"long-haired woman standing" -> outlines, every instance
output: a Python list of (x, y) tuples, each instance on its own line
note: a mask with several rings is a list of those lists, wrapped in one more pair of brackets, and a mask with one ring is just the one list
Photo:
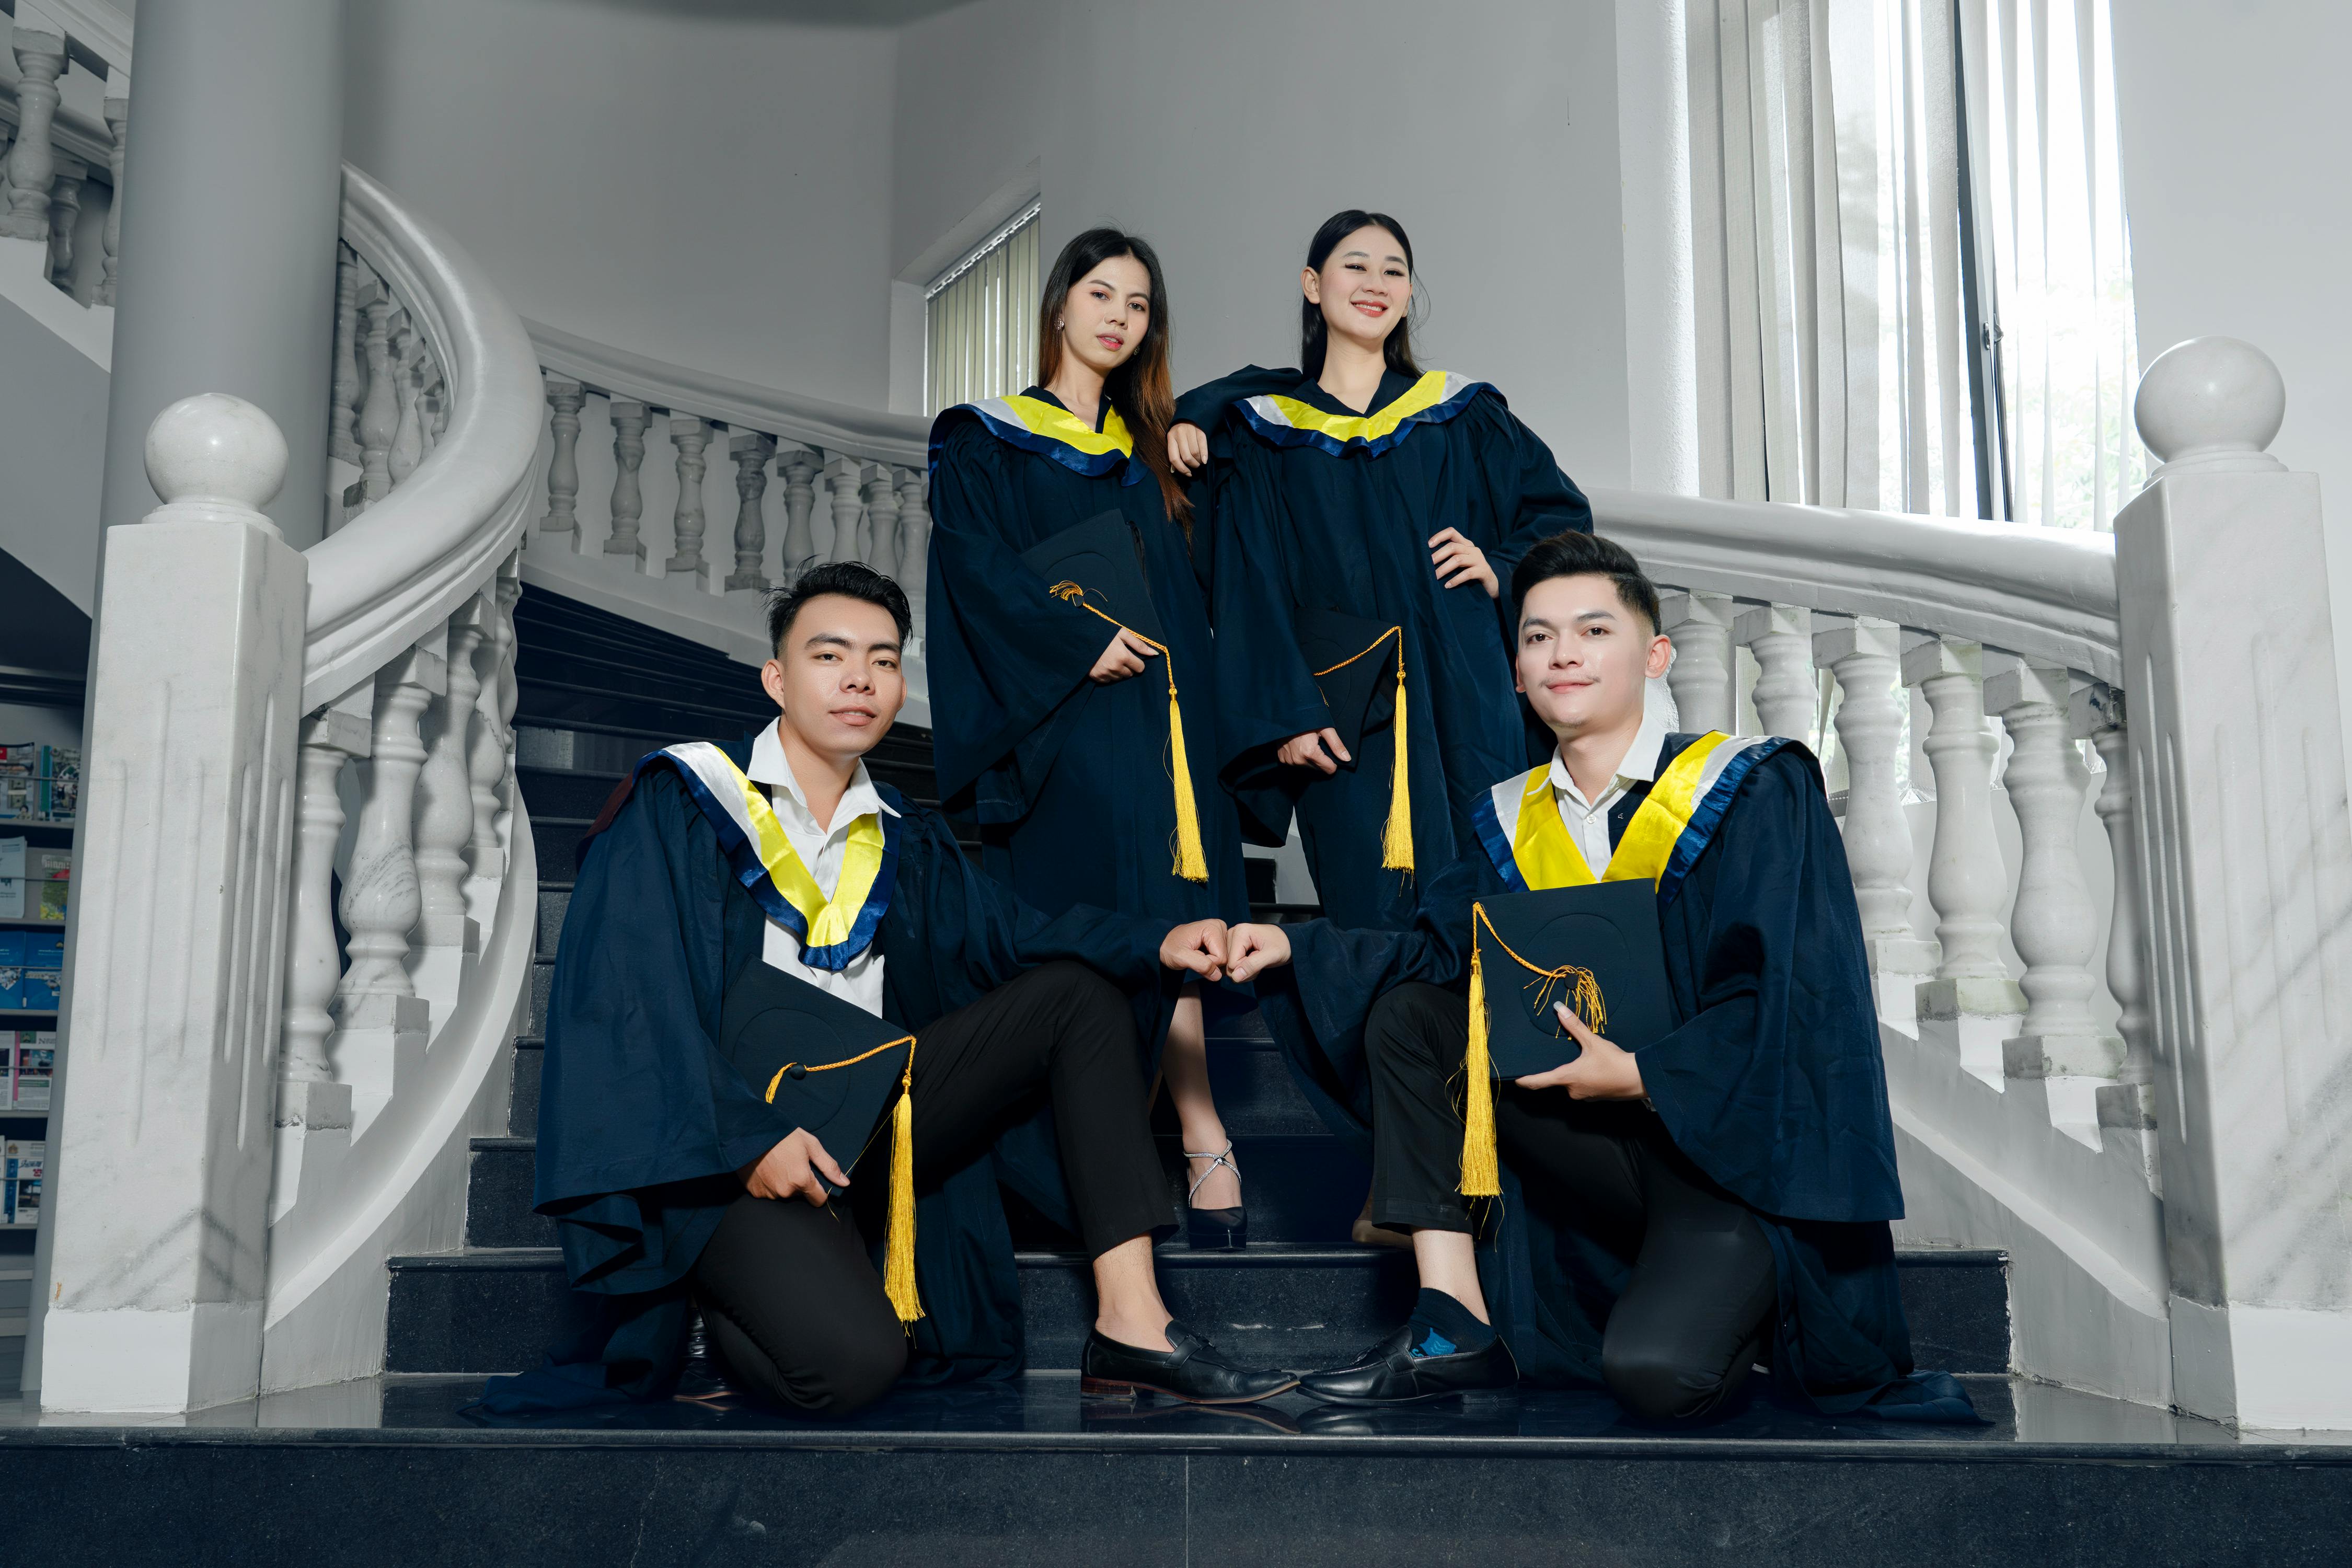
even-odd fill
[[(1187, 395), (1171, 456), (1187, 472), (1207, 457), (1206, 424), (1231, 455), (1213, 476), (1213, 598), (1223, 736), (1220, 760), (1255, 842), (1280, 844), (1294, 816), (1325, 914), (1342, 926), (1402, 929), (1414, 918), (1414, 871), (1435, 873), (1474, 839), (1469, 808), (1495, 782), (1528, 768), (1529, 743), (1513, 684), (1506, 583), (1517, 562), (1543, 536), (1591, 527), (1587, 500), (1491, 384), (1418, 364), (1408, 322), (1415, 288), (1412, 244), (1402, 223), (1386, 215), (1353, 209), (1335, 214), (1314, 233), (1300, 276), (1300, 370), (1247, 370)], [(1357, 1051), (1344, 1042), (1318, 1042), (1328, 1061), (1308, 1074), (1331, 1086), (1348, 1118), (1361, 1123), (1370, 1110)], [(1279, 999), (1266, 1010), (1282, 1035)]]
[[(941, 799), (977, 815), (985, 868), (1047, 914), (1082, 903), (1180, 922), (1211, 917), (1245, 921), (1247, 906), (1234, 803), (1217, 784), (1213, 658), (1203, 595), (1187, 544), (1192, 509), (1166, 461), (1171, 417), (1168, 298), (1157, 256), (1140, 237), (1099, 227), (1076, 236), (1062, 251), (1042, 289), (1038, 386), (942, 412), (930, 437), (934, 538), (929, 561), (926, 646)], [(1231, 1150), (1209, 1089), (1200, 994), (1191, 985), (1163, 997), (1143, 1037), (1166, 1043), (1163, 1065), (1192, 1171), (1190, 1231), (1194, 1246), (1239, 1246), (1247, 1227)], [(1055, 569), (1063, 536), (1116, 539), (1133, 552), (1149, 600), (1142, 615), (1107, 600), (1084, 569)]]

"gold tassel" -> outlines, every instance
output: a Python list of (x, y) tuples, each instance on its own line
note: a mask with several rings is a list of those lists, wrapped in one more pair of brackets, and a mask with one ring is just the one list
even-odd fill
[(1206, 883), (1208, 875), (1184, 738), (1182, 718), (1171, 670), (1169, 695), (1169, 719), (1177, 824), (1174, 873), (1189, 882)]
[(1400, 635), (1400, 648), (1392, 732), (1393, 747), (1390, 811), (1384, 829), (1382, 868), (1412, 872), (1414, 868), (1413, 844), (1409, 778), (1407, 689)]
[(886, 1295), (902, 1325), (908, 1328), (924, 1314), (918, 1297), (915, 1266), (916, 1226), (912, 1150), (911, 1045), (908, 1066), (902, 1079), (902, 1093), (894, 1110), (894, 1134), (890, 1173), (885, 1277)]
[(1488, 1043), (1488, 1019), (1482, 964), (1476, 942), (1476, 928), (1483, 916), (1483, 905), (1473, 904), (1472, 952), (1468, 1008), (1468, 1037), (1465, 1057), (1465, 1135), (1459, 1191), (1465, 1196), (1500, 1196), (1500, 1189), (1494, 1110), (1492, 1071)]

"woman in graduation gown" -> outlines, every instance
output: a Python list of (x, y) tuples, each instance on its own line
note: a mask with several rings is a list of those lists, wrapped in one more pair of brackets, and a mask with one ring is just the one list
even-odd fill
[[(1167, 468), (1169, 310), (1162, 272), (1148, 243), (1111, 228), (1077, 235), (1061, 252), (1041, 291), (1038, 386), (943, 411), (932, 428), (927, 645), (940, 799), (978, 817), (984, 868), (1049, 915), (1082, 903), (1177, 921), (1248, 918), (1234, 803), (1214, 782), (1217, 727), (1209, 621), (1189, 545), (1190, 503)], [(1239, 1181), (1209, 1087), (1200, 994), (1187, 985), (1172, 1008), (1162, 1062), (1190, 1163), (1194, 1245), (1237, 1246), (1246, 1232)], [(1057, 590), (1024, 554), (1108, 512), (1123, 521), (1140, 564), (1161, 638), (1158, 644)]]
[[(1525, 552), (1545, 535), (1591, 528), (1587, 500), (1491, 384), (1417, 365), (1410, 341), (1413, 251), (1402, 226), (1389, 216), (1351, 209), (1335, 215), (1315, 233), (1301, 276), (1301, 369), (1249, 368), (1185, 395), (1171, 451), (1188, 472), (1219, 450), (1204, 487), (1213, 533), (1222, 774), (1237, 796), (1245, 836), (1255, 843), (1282, 845), (1293, 816), (1325, 915), (1341, 927), (1404, 929), (1414, 917), (1414, 867), (1434, 872), (1475, 841), (1469, 812), (1490, 783), (1528, 766), (1530, 742), (1510, 679), (1510, 636), (1498, 589)], [(1401, 640), (1404, 669), (1401, 700), (1376, 700), (1354, 756), (1300, 644), (1299, 611), (1334, 611), (1402, 632), (1370, 658), (1388, 661)], [(1328, 1123), (1360, 1147), (1370, 1104), (1360, 1054), (1320, 1044), (1296, 1064)], [(1301, 1050), (1302, 1025), (1277, 998), (1265, 1010), (1286, 1050)], [(1405, 735), (1404, 766), (1394, 767), (1398, 734)]]

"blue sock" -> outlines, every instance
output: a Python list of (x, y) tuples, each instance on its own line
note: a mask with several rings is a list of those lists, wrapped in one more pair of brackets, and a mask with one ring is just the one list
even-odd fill
[(1479, 1321), (1466, 1307), (1448, 1294), (1424, 1286), (1420, 1290), (1409, 1321), (1414, 1331), (1412, 1352), (1417, 1357), (1482, 1352), (1494, 1342), (1496, 1331), (1488, 1324)]

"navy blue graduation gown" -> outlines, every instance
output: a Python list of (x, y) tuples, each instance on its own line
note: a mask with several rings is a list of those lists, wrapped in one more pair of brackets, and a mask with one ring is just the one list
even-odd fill
[[(647, 768), (606, 829), (586, 844), (549, 996), (538, 1133), (535, 1208), (554, 1220), (574, 1293), (580, 1333), (537, 1373), (494, 1381), (482, 1405), (494, 1417), (668, 1395), (678, 1374), (688, 1319), (686, 1278), (742, 1184), (735, 1174), (793, 1129), (721, 1057), (715, 1045), (727, 985), (762, 953), (766, 917), (730, 872), (709, 824), (670, 766)], [(1120, 984), (1164, 1033), (1159, 924), (1081, 907), (1050, 919), (971, 867), (944, 819), (877, 783), (883, 799), (900, 813), (895, 886), (876, 941), (886, 958), (884, 1016), (915, 1032), (1031, 968), (1056, 959), (1078, 959)], [(1047, 1113), (1040, 1113), (918, 1197), (917, 1276), (927, 1316), (916, 1323), (908, 1377), (918, 1382), (1011, 1376), (1022, 1367), (1021, 1298), (997, 1184), (1009, 1185), (1056, 1221), (1076, 1228)], [(726, 749), (740, 768), (750, 765), (749, 741)]]
[[(1267, 434), (1234, 400), (1266, 392), (1277, 374), (1255, 367), (1187, 395), (1180, 416), (1220, 419), (1222, 438), (1211, 487), (1223, 775), (1237, 796), (1245, 837), (1268, 845), (1283, 843), (1294, 813), (1325, 914), (1341, 925), (1401, 929), (1411, 923), (1416, 898), (1411, 877), (1381, 868), (1381, 840), (1389, 812), (1392, 729), (1367, 732), (1355, 766), (1329, 777), (1274, 761), (1279, 744), (1331, 721), (1297, 641), (1293, 606), (1322, 607), (1402, 627), (1410, 710), (1409, 751), (1415, 864), (1427, 875), (1472, 842), (1470, 805), (1491, 782), (1528, 766), (1528, 738), (1511, 679), (1508, 580), (1519, 559), (1543, 536), (1591, 527), (1589, 504), (1541, 441), (1511, 414), (1499, 392), (1478, 383), (1383, 439), (1334, 444), (1296, 432)], [(1427, 540), (1452, 526), (1484, 550), (1506, 592), (1492, 600), (1476, 583), (1448, 589), (1438, 582)], [(1311, 381), (1299, 379), (1277, 390), (1328, 415), (1355, 415)], [(1375, 412), (1412, 389), (1412, 379), (1391, 372), (1380, 384)]]
[[(982, 828), (983, 868), (1047, 913), (1080, 903), (1181, 921), (1248, 918), (1235, 805), (1216, 783), (1216, 678), (1203, 592), (1181, 529), (1167, 517), (1158, 482), (1139, 459), (1112, 458), (1097, 475), (1003, 440), (968, 405), (942, 413), (932, 429), (931, 543), (925, 619), (936, 759), (942, 801), (974, 812)], [(1145, 574), (1174, 668), (1209, 881), (1193, 884), (1174, 874), (1175, 804), (1170, 767), (1166, 661), (1154, 658), (1142, 674), (1103, 687), (1087, 679), (1114, 631), (1101, 617), (1054, 597), (1020, 553), (1107, 510), (1122, 512), (1142, 541)], [(1034, 386), (1024, 395), (1059, 403)]]
[[(1645, 1088), (1668, 1135), (1699, 1168), (1757, 1215), (1775, 1251), (1780, 1289), (1772, 1362), (1776, 1391), (1829, 1414), (1873, 1405), (1876, 1414), (1972, 1420), (1958, 1384), (1938, 1373), (1916, 1378), (1888, 1223), (1903, 1214), (1878, 1032), (1849, 868), (1812, 756), (1790, 744), (1757, 763), (1683, 881), (1661, 904), (1663, 943), (1679, 1028), (1638, 1053)], [(1260, 983), (1261, 994), (1287, 986), (1323, 1051), (1360, 1078), (1363, 1025), (1372, 1000), (1399, 983), (1420, 979), (1467, 994), (1471, 901), (1508, 891), (1488, 851), (1475, 843), (1423, 882), (1415, 923), (1408, 932), (1345, 931), (1319, 921), (1289, 928), (1295, 962)], [(1542, 1384), (1600, 1383), (1601, 1332), (1630, 1266), (1530, 1202), (1507, 1161), (1502, 1198), (1480, 1250), (1481, 1277), (1496, 1320), (1528, 1379)], [(1643, 787), (1612, 810), (1612, 842), (1648, 790)], [(1667, 739), (1660, 766), (1696, 738), (1680, 734)]]

